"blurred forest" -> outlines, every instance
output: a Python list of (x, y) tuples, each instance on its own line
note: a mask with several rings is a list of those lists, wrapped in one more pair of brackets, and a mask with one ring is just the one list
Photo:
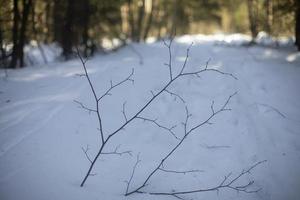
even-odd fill
[(94, 52), (103, 48), (104, 42), (113, 42), (116, 38), (124, 46), (128, 41), (139, 42), (145, 41), (149, 36), (158, 39), (172, 35), (193, 34), (202, 33), (206, 34), (219, 32), (228, 33), (240, 32), (250, 34), (254, 39), (259, 31), (264, 31), (275, 37), (282, 36), (294, 36), (296, 45), (300, 48), (299, 25), (299, 0), (0, 0), (0, 55), (2, 67), (18, 68), (24, 66), (24, 46), (33, 42), (42, 51), (41, 44), (57, 43), (62, 49), (62, 58), (67, 59), (72, 58), (75, 47), (79, 47), (84, 56), (92, 56)]

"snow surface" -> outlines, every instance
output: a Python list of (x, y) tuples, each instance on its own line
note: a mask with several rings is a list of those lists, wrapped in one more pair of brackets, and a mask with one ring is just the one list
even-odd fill
[[(253, 46), (247, 47), (241, 46), (247, 38), (237, 35), (221, 39), (227, 43), (236, 45), (224, 45), (217, 36), (188, 35), (177, 38), (173, 45), (173, 66), (178, 70), (184, 61), (186, 48), (193, 42), (187, 69), (191, 71), (204, 66), (207, 60), (211, 59), (209, 67), (235, 74), (238, 80), (212, 73), (202, 74), (200, 78), (192, 77), (184, 78), (172, 85), (170, 90), (179, 94), (186, 100), (186, 104), (193, 115), (190, 124), (205, 120), (209, 116), (211, 103), (214, 99), (216, 107), (221, 106), (231, 93), (238, 92), (229, 105), (232, 111), (223, 113), (212, 120), (213, 125), (206, 125), (190, 136), (165, 164), (166, 168), (174, 170), (188, 170), (197, 169), (201, 172), (183, 175), (158, 172), (150, 181), (145, 191), (167, 191), (203, 188), (218, 185), (229, 172), (237, 174), (260, 160), (268, 161), (254, 169), (251, 175), (243, 178), (240, 184), (251, 179), (255, 180), (254, 188), (263, 188), (258, 193), (248, 194), (225, 190), (187, 195), (185, 199), (217, 199), (232, 200), (236, 199), (251, 200), (257, 199), (270, 200), (295, 200), (300, 198), (300, 95), (299, 91), (300, 79), (300, 55), (293, 47), (277, 48)], [(67, 200), (117, 200), (121, 199), (136, 200), (143, 199), (147, 200), (174, 199), (174, 197), (135, 194), (124, 198), (126, 185), (124, 181), (128, 180), (138, 152), (142, 161), (138, 166), (133, 179), (132, 187), (137, 187), (177, 142), (168, 132), (146, 122), (136, 120), (117, 136), (111, 140), (107, 147), (107, 151), (112, 151), (121, 144), (119, 151), (131, 150), (133, 156), (102, 155), (92, 172), (98, 175), (89, 177), (84, 188), (78, 187), (90, 164), (80, 148), (89, 145), (91, 156), (96, 154), (100, 139), (95, 116), (78, 107), (74, 100), (78, 100), (90, 107), (95, 106), (85, 77), (77, 76), (83, 72), (79, 59), (67, 62), (51, 63), (46, 66), (34, 66), (21, 69), (8, 71), (8, 78), (1, 70), (0, 91), (0, 200)], [(87, 62), (88, 70), (98, 93), (103, 93), (110, 85), (109, 80), (120, 81), (135, 68), (134, 85), (128, 83), (114, 90), (111, 96), (106, 97), (101, 104), (104, 128), (106, 135), (117, 128), (124, 122), (121, 110), (125, 100), (127, 116), (132, 116), (151, 96), (150, 90), (157, 91), (168, 81), (168, 68), (162, 64), (167, 62), (168, 56), (167, 50), (161, 41), (148, 44), (133, 44), (109, 55), (98, 55)], [(183, 103), (164, 93), (143, 112), (144, 117), (157, 118), (159, 122), (167, 126), (178, 125), (175, 130), (178, 136), (183, 135), (181, 123), (184, 119), (185, 111)], [(132, 47), (143, 56), (142, 66)]]

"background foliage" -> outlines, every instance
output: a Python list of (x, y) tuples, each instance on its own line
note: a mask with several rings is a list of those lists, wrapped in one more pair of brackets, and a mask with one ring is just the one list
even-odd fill
[(112, 41), (112, 39), (117, 38), (124, 42), (129, 40), (137, 42), (143, 41), (150, 36), (158, 39), (171, 35), (191, 34), (202, 33), (206, 34), (219, 32), (228, 33), (238, 32), (250, 34), (255, 37), (259, 31), (265, 31), (274, 36), (297, 36), (296, 18), (299, 7), (297, 0), (99, 0), (0, 0), (0, 28), (1, 66), (18, 67), (24, 66), (22, 53), (25, 45), (34, 39), (39, 44), (59, 43), (63, 50), (62, 54), (65, 59), (69, 59), (75, 46), (80, 46), (85, 56), (91, 55), (98, 49), (102, 49), (104, 41)]

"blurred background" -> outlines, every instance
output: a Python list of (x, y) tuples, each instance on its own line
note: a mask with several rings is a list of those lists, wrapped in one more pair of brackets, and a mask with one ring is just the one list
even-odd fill
[[(104, 51), (108, 46), (112, 48), (124, 45), (128, 42), (144, 42), (148, 40), (159, 40), (163, 38), (177, 35), (190, 34), (242, 33), (250, 35), (254, 39), (261, 30), (276, 38), (284, 36), (293, 38), (295, 43), (299, 48), (299, 5), (298, 0), (0, 0), (0, 35), (1, 67), (15, 68), (24, 66), (24, 49), (27, 45), (36, 46), (44, 54), (42, 46), (46, 44), (57, 45), (61, 50), (61, 57), (67, 60), (73, 57), (74, 47), (79, 47), (84, 56), (91, 56), (97, 51)], [(253, 45), (256, 40), (252, 40)]]

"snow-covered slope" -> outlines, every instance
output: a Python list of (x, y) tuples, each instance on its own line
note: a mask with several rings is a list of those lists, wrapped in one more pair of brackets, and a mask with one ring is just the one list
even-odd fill
[[(204, 126), (188, 138), (185, 142), (166, 163), (167, 168), (177, 170), (186, 170), (199, 169), (198, 173), (182, 174), (158, 173), (151, 180), (145, 191), (166, 191), (203, 188), (217, 185), (230, 172), (235, 174), (261, 160), (268, 161), (254, 169), (251, 175), (243, 178), (240, 182), (246, 182), (251, 179), (255, 180), (254, 188), (263, 188), (258, 193), (248, 194), (225, 190), (187, 195), (185, 199), (238, 199), (291, 200), (300, 198), (300, 95), (299, 91), (300, 79), (300, 55), (292, 48), (273, 48), (232, 46), (224, 45), (214, 37), (194, 36), (185, 36), (176, 39), (173, 45), (173, 65), (177, 70), (183, 64), (187, 47), (194, 41), (187, 67), (191, 71), (203, 66), (210, 58), (210, 67), (234, 74), (239, 80), (213, 73), (202, 74), (200, 78), (192, 77), (181, 79), (170, 88), (184, 98), (189, 109), (193, 114), (190, 123), (194, 124), (207, 118), (211, 111), (210, 106), (213, 99), (216, 107), (221, 106), (231, 93), (238, 92), (229, 105), (232, 111), (222, 113), (212, 120), (213, 124)], [(89, 145), (89, 153), (95, 156), (100, 139), (95, 116), (78, 107), (73, 100), (77, 100), (91, 107), (95, 106), (85, 77), (78, 76), (83, 70), (78, 59), (63, 63), (53, 63), (46, 66), (36, 66), (8, 72), (8, 77), (4, 78), (4, 71), (1, 71), (0, 94), (0, 199), (7, 200), (45, 200), (85, 199), (90, 200), (147, 199), (151, 200), (170, 199), (175, 197), (135, 194), (125, 198), (126, 181), (130, 177), (138, 152), (141, 159), (133, 179), (132, 187), (138, 186), (164, 156), (177, 142), (167, 131), (142, 121), (135, 121), (109, 142), (107, 151), (112, 151), (120, 144), (119, 151), (132, 150), (132, 156), (105, 155), (100, 158), (93, 171), (97, 176), (90, 176), (84, 188), (78, 187), (87, 170), (89, 163), (81, 149)], [(127, 116), (131, 116), (152, 96), (150, 91), (156, 92), (168, 81), (168, 68), (164, 65), (168, 60), (168, 51), (161, 41), (149, 44), (133, 44), (133, 48), (143, 56), (143, 65), (131, 47), (126, 47), (114, 53), (95, 57), (87, 62), (88, 70), (97, 92), (101, 95), (110, 85), (110, 80), (117, 81), (123, 79), (135, 68), (134, 85), (127, 83), (113, 91), (111, 96), (107, 96), (101, 104), (104, 128), (106, 135), (123, 124), (122, 106), (125, 100)], [(183, 134), (181, 123), (185, 117), (184, 103), (164, 93), (142, 114), (148, 118), (157, 118), (159, 122), (167, 126), (178, 125), (174, 130), (179, 136)], [(243, 39), (235, 38), (233, 42), (243, 44)]]

